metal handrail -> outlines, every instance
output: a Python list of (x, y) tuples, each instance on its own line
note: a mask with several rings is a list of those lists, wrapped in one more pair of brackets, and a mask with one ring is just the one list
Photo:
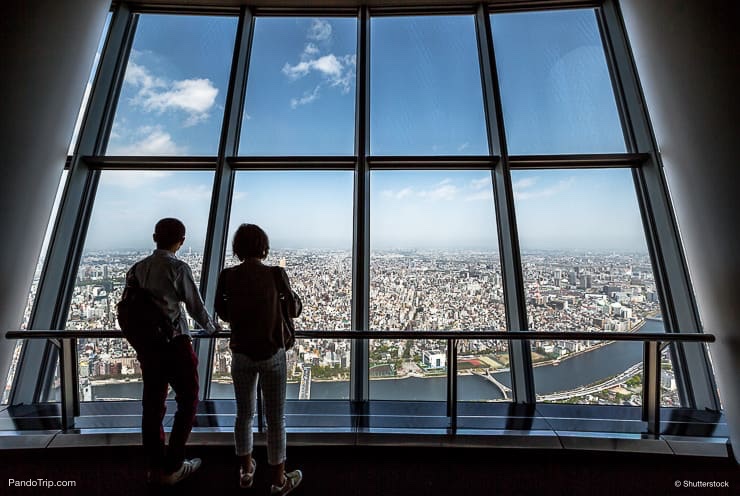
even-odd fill
[[(347, 330), (329, 331), (317, 330), (296, 330), (296, 338), (353, 339), (450, 339), (533, 340), (547, 339), (560, 340), (628, 341), (645, 342), (714, 342), (715, 338), (713, 334), (693, 333), (657, 333), (586, 331), (404, 331), (391, 330), (371, 331)], [(118, 338), (124, 338), (120, 330), (20, 330), (6, 332), (5, 337), (11, 339)], [(229, 338), (232, 332), (225, 330), (211, 335), (202, 330), (195, 330), (190, 332), (193, 338), (203, 339), (212, 338)]]
[[(478, 339), (525, 341), (543, 339), (561, 340), (630, 341), (643, 343), (643, 370), (642, 417), (647, 423), (648, 435), (660, 436), (660, 355), (663, 344), (682, 342), (705, 343), (716, 342), (713, 334), (693, 333), (665, 333), (558, 331), (376, 331), (343, 330), (339, 331), (296, 330), (296, 338), (357, 339), (443, 339), (447, 341), (451, 377), (457, 378), (456, 344), (459, 340)], [(6, 339), (46, 339), (59, 340), (61, 377), (61, 417), (63, 430), (73, 429), (75, 416), (79, 414), (75, 391), (74, 376), (76, 339), (124, 338), (120, 330), (16, 330), (5, 332)], [(450, 418), (450, 429), (453, 433), (457, 427), (457, 392), (456, 379), (448, 383), (447, 414)], [(191, 336), (198, 339), (229, 338), (232, 332), (226, 330), (211, 334), (199, 330), (191, 331)], [(259, 418), (261, 431), (261, 412)]]

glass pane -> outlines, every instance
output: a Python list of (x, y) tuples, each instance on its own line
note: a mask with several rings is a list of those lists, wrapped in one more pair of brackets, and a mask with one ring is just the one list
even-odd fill
[[(120, 299), (125, 282), (125, 274), (135, 262), (149, 255), (154, 249), (152, 235), (156, 222), (162, 217), (176, 217), (183, 221), (187, 230), (185, 243), (176, 256), (190, 264), (195, 280), (199, 284), (213, 179), (213, 172), (125, 171), (107, 171), (102, 171), (82, 257), (77, 273), (72, 300), (65, 329), (118, 329), (114, 307)], [(78, 352), (80, 399), (84, 401), (115, 398), (136, 399), (141, 398), (141, 375), (135, 352), (124, 339), (104, 339), (77, 340)], [(193, 321), (188, 317), (189, 324), (194, 327)]]
[[(27, 329), (30, 322), (30, 318), (38, 288), (39, 282), (52, 232), (56, 221), (59, 205), (61, 201), (62, 195), (68, 172), (65, 169), (62, 173), (55, 197), (50, 217), (47, 226), (39, 258), (37, 263), (28, 297), (27, 304), (23, 314), (21, 329)], [(8, 375), (4, 390), (2, 394), (2, 404), (6, 404), (9, 400), (9, 396), (21, 351), (23, 342), (18, 339), (12, 357)]]
[(491, 402), (512, 401), (511, 381), (509, 363), (508, 342), (500, 340), (460, 340), (458, 344), (458, 401), (482, 401)]
[(354, 155), (356, 54), (356, 19), (332, 18), (256, 18), (239, 151), (239, 155)]
[(369, 363), (370, 399), (416, 401), (445, 401), (447, 392), (447, 345), (445, 340), (369, 340)]
[[(659, 300), (638, 206), (631, 170), (627, 169), (512, 171), (512, 177), (521, 249), (529, 329), (555, 331), (608, 331), (663, 332)], [(641, 403), (643, 351), (641, 343), (555, 340), (536, 340), (531, 343), (536, 391), (540, 401), (637, 405)]]
[[(264, 229), (270, 239), (270, 253), (264, 263), (285, 267), (292, 287), (302, 297), (303, 313), (295, 322), (297, 329), (322, 330), (349, 330), (351, 325), (353, 171), (347, 171), (239, 171), (236, 176), (229, 228), (229, 246), (225, 265), (230, 266), (240, 263), (231, 252), (232, 236), (241, 223), (257, 224)], [(347, 399), (349, 395), (350, 357), (350, 340), (299, 339), (293, 349), (288, 351), (288, 399)], [(230, 375), (231, 355), (226, 338), (217, 342), (212, 397), (232, 398), (234, 394)], [(302, 385), (304, 395), (299, 394)]]
[(127, 66), (106, 154), (126, 156), (143, 156), (217, 155), (237, 23), (237, 18), (147, 14), (139, 16), (136, 33)]
[[(371, 173), (370, 329), (377, 330), (502, 330), (506, 327), (491, 174), (479, 171), (376, 171)], [(370, 396), (375, 399), (414, 399), (443, 400), (446, 393), (446, 380), (438, 377), (446, 372), (446, 342), (433, 340), (372, 340), (370, 344)], [(391, 381), (374, 380), (391, 377)]]
[(61, 402), (61, 378), (60, 374), (59, 359), (54, 360), (55, 365), (53, 370), (50, 384), (48, 386), (44, 386), (40, 394), (40, 402)]
[(103, 49), (111, 19), (111, 15), (110, 12), (106, 18), (104, 27), (98, 45), (90, 74), (86, 86), (82, 101), (75, 124), (72, 139), (71, 139), (68, 151), (68, 155), (72, 155), (76, 145), (85, 112), (86, 111), (95, 75), (96, 75), (101, 55)]
[(673, 363), (672, 353), (673, 351), (673, 345), (669, 345), (664, 348), (661, 354), (661, 407), (682, 407), (681, 403)]
[(554, 10), (552, 11), (497, 14), (491, 16), (495, 52), (509, 154), (539, 154), (625, 152), (625, 144), (603, 47), (594, 10)]
[(472, 16), (425, 16), (421, 17), (387, 17), (373, 18), (371, 22), (370, 99), (370, 150), (372, 155), (466, 155), (487, 154), (488, 150), (474, 19)]

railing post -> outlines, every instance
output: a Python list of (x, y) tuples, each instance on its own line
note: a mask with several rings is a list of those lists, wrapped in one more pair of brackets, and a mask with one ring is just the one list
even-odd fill
[(643, 394), (642, 401), (643, 405), (642, 416), (643, 421), (647, 421), (647, 430), (649, 434), (656, 436), (660, 436), (660, 373), (661, 369), (660, 358), (660, 342), (654, 341), (645, 341), (644, 346), (643, 371)]
[(450, 429), (453, 434), (457, 427), (457, 401), (458, 397), (457, 390), (457, 339), (447, 339), (448, 378), (447, 399), (447, 415), (450, 420)]
[(75, 354), (76, 346), (76, 338), (64, 338), (60, 340), (60, 403), (62, 428), (65, 432), (74, 428), (75, 419), (75, 415), (78, 411), (76, 397), (77, 399), (77, 379)]

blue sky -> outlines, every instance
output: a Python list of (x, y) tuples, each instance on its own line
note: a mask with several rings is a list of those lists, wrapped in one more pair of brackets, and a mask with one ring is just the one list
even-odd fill
[[(584, 10), (496, 15), (492, 22), (509, 149), (512, 154), (618, 152), (626, 150), (593, 11)], [(488, 153), (473, 16), (433, 16), (429, 17), (384, 17), (371, 20), (370, 147), (374, 155), (444, 154), (461, 155)], [(240, 140), (240, 155), (353, 155), (356, 95), (356, 20), (352, 18), (257, 18)], [(108, 153), (127, 155), (216, 155), (237, 23), (232, 17), (141, 15), (114, 121)], [(512, 176), (522, 249), (646, 250), (630, 170), (566, 170), (562, 171), (515, 171)], [(490, 173), (475, 171), (376, 171), (371, 174), (371, 244), (373, 248), (449, 248), (498, 249)], [(238, 172), (229, 233), (241, 222), (256, 222), (266, 228), (274, 247), (349, 249), (352, 241), (352, 172)], [(213, 178), (212, 172), (105, 172), (102, 176), (87, 242), (88, 249), (150, 247), (152, 226), (158, 218), (171, 215), (183, 218), (189, 229), (187, 245), (198, 251), (203, 245)]]

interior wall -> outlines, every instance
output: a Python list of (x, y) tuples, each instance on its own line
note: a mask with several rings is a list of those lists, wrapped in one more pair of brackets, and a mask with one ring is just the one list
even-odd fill
[[(0, 331), (17, 330), (21, 325), (23, 312), (60, 177), (62, 173), (77, 114), (109, 7), (107, 2), (99, 0), (25, 0), (4, 3), (0, 20), (0, 117), (0, 150), (2, 178), (0, 182), (0, 230), (3, 234), (3, 248), (0, 254), (0, 272), (4, 281), (0, 287)], [(0, 336), (0, 382), (4, 387), (15, 342)]]
[(717, 342), (710, 346), (722, 400), (730, 429), (736, 458), (740, 461), (740, 195), (739, 145), (740, 141), (740, 72), (738, 62), (739, 44), (740, 3), (735, 0), (709, 0), (701, 2), (685, 2), (658, 0), (621, 0), (620, 3), (675, 209), (704, 330), (717, 336)]

